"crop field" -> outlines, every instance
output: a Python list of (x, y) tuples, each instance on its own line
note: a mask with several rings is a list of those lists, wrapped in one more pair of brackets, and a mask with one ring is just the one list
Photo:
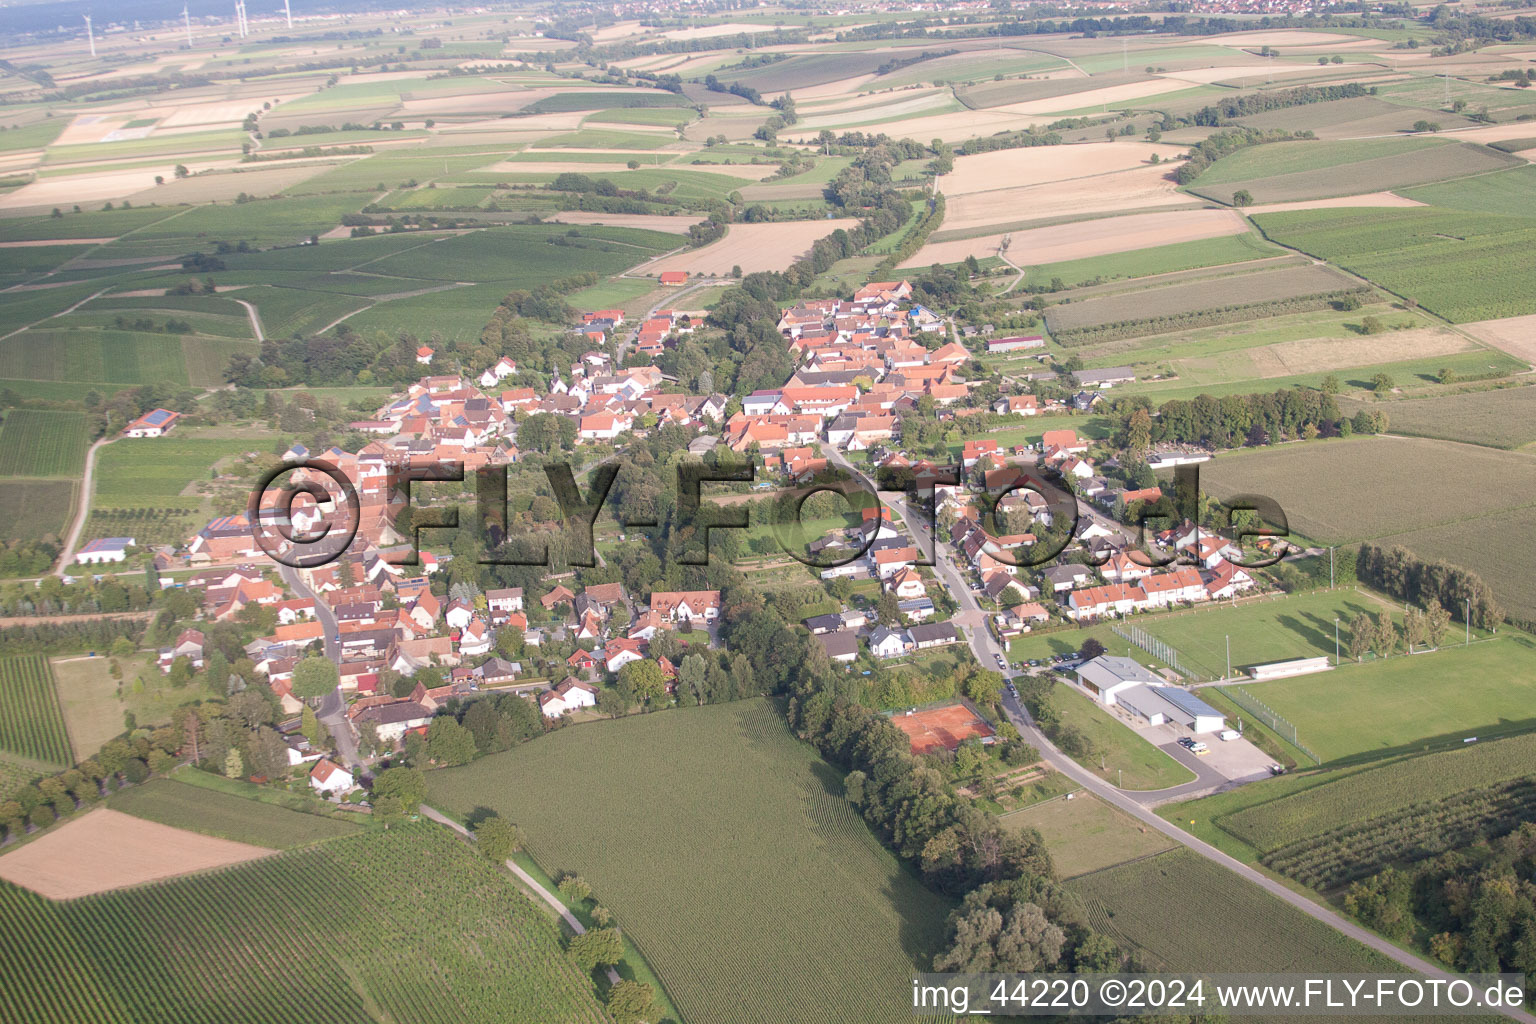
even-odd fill
[(178, 496), (191, 483), (212, 478), (211, 467), (225, 457), (251, 450), (253, 442), (218, 438), (172, 437), (148, 439), (122, 438), (102, 448), (97, 458), (96, 493), (98, 498), (110, 503), (113, 499), (156, 499)]
[(1536, 296), (1528, 286), (1527, 258), (1536, 237), (1536, 219), (1427, 208), (1392, 210), (1325, 210), (1255, 215), (1256, 222), (1268, 238), (1338, 264), (1456, 323), (1515, 316), (1536, 312)]
[(1285, 251), (1266, 242), (1253, 232), (1156, 246), (1138, 250), (1032, 266), (1027, 279), (1033, 284), (1048, 284), (1058, 276), (1070, 288), (1101, 280), (1131, 279), (1186, 270), (1240, 263), (1251, 260), (1285, 256)]
[[(1446, 646), (1437, 651), (1344, 665), (1334, 671), (1246, 685), (1247, 691), (1296, 725), (1299, 738), (1325, 762), (1372, 759), (1435, 745), (1460, 746), (1466, 736), (1488, 737), (1536, 728), (1531, 702), (1536, 695), (1536, 646), (1517, 634), (1463, 646)], [(1449, 643), (1459, 641), (1453, 626)]]
[[(1292, 532), (1322, 544), (1340, 544), (1467, 520), (1527, 502), (1536, 487), (1536, 460), (1522, 454), (1419, 438), (1376, 437), (1341, 439), (1231, 454), (1202, 466), (1202, 485), (1218, 498), (1240, 492), (1273, 495), (1286, 513)], [(1434, 481), (1434, 492), (1448, 496), (1445, 501), (1425, 501), (1425, 481)]]
[(1536, 167), (1528, 164), (1499, 172), (1407, 190), (1403, 194), (1407, 197), (1438, 208), (1455, 209), (1506, 216), (1536, 217)]
[(73, 477), (82, 472), (89, 427), (85, 413), (44, 410), (14, 409), (5, 412), (0, 432), (0, 477)]
[(1175, 284), (1102, 298), (1092, 298), (1052, 307), (1046, 318), (1052, 333), (1102, 328), (1115, 324), (1148, 322), (1149, 328), (1136, 333), (1157, 333), (1163, 320), (1223, 307), (1262, 303), (1276, 303), (1357, 288), (1356, 282), (1328, 268), (1312, 265), (1304, 266), (1284, 266), (1241, 273), (1215, 281), (1206, 280), (1185, 284)]
[(1313, 130), (1321, 139), (1357, 138), (1409, 131), (1416, 120), (1427, 118), (1437, 121), (1446, 129), (1465, 127), (1473, 122), (1439, 109), (1432, 116), (1426, 112), (1373, 97), (1358, 97), (1272, 110), (1238, 119), (1241, 124), (1258, 129)]
[(273, 849), (287, 849), (354, 834), (359, 829), (356, 824), (241, 797), (165, 778), (158, 778), (112, 795), (109, 805), (113, 810), (183, 830)]
[(0, 491), (0, 537), (10, 540), (35, 540), (49, 534), (62, 534), (74, 500), (75, 482), (60, 480), (36, 480), (12, 478), (7, 480)]
[[(1194, 193), (1219, 202), (1230, 202), (1235, 191), (1247, 190), (1256, 204), (1325, 198), (1422, 184), (1483, 173), (1511, 166), (1519, 159), (1475, 144), (1441, 144), (1383, 156), (1329, 162), (1325, 153), (1319, 153), (1316, 167), (1284, 173), (1263, 163), (1264, 151), (1277, 148), (1355, 146), (1357, 142), (1299, 142), (1263, 144), (1218, 161), (1188, 189)], [(1248, 157), (1243, 166), (1224, 171), (1222, 166), (1228, 160)], [(1282, 151), (1277, 162), (1281, 168), (1297, 162)], [(1250, 165), (1256, 176), (1237, 178)], [(1369, 140), (1396, 143), (1416, 140)]]
[(1086, 792), (1079, 792), (1070, 800), (1060, 797), (1042, 802), (1001, 817), (999, 822), (1010, 829), (1033, 828), (1041, 832), (1059, 878), (1069, 879), (1131, 860), (1153, 855), (1172, 848), (1173, 844), (1163, 833), (1139, 823), (1124, 813)]
[(49, 381), (96, 382), (125, 385), (166, 382), (187, 384), (181, 336), (172, 334), (151, 334), (114, 330), (33, 329), (0, 341), (0, 377)]
[[(1399, 401), (1379, 407), (1388, 414), (1391, 433), (1459, 441), (1506, 449), (1520, 448), (1536, 442), (1536, 388), (1521, 386)], [(1371, 407), (1372, 403), (1348, 401), (1348, 413)]]
[(91, 1024), (150, 1019), (172, 1024), (268, 1024), (317, 1017), (336, 1024), (365, 1024), (382, 1018), (444, 1024), (478, 1021), (596, 1024), (606, 1019), (581, 971), (561, 952), (555, 926), (494, 867), (435, 826), (410, 824), (281, 854), (215, 872), (57, 904), (10, 885), (0, 885), (0, 918), (6, 934), (18, 938), (0, 959), (8, 1018), (43, 1024)]
[(1216, 161), (1196, 181), (1199, 186), (1230, 184), (1260, 178), (1336, 168), (1366, 160), (1416, 153), (1451, 144), (1437, 138), (1421, 137), (1391, 137), (1387, 138), (1338, 141), (1299, 141), (1270, 143), (1241, 149)]
[(73, 763), (72, 750), (48, 662), (42, 655), (23, 655), (0, 659), (0, 750), (46, 765), (68, 766)]
[(1536, 506), (1523, 505), (1445, 523), (1391, 534), (1382, 538), (1383, 542), (1406, 547), (1425, 559), (1444, 560), (1477, 572), (1489, 585), (1510, 616), (1528, 621), (1536, 620), (1536, 578), (1524, 549), (1511, 546), (1510, 537), (1526, 537), (1536, 526)]
[[(764, 701), (699, 707), (570, 728), (468, 766), (428, 774), (433, 805), (459, 815), (486, 805), (519, 824), (539, 865), (547, 872), (578, 871), (662, 978), (684, 1018), (715, 1021), (826, 1019), (857, 1021), (909, 1019), (904, 980), (941, 940), (947, 902), (927, 890), (886, 852), (841, 794), (840, 775), (792, 737), (778, 713)], [(861, 969), (854, 974), (826, 967), (856, 949)], [(584, 783), (575, 789), (559, 782), (573, 764), (581, 764)], [(683, 888), (655, 884), (663, 874), (689, 879)]]
[(1338, 779), (1216, 817), (1216, 824), (1265, 854), (1293, 843), (1431, 801), (1437, 801), (1492, 784), (1536, 774), (1536, 735), (1529, 734), (1396, 761), (1345, 775)]
[[(1209, 972), (1393, 972), (1393, 963), (1194, 852), (1180, 849), (1080, 877), (1066, 884), (1087, 904), (1091, 925), (1135, 951), (1155, 969)], [(1241, 941), (1234, 941), (1234, 929), (1241, 928)]]

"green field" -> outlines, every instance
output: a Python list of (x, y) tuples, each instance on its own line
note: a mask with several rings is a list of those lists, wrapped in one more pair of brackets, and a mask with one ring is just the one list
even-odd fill
[(167, 1024), (276, 1024), (316, 1018), (334, 1024), (364, 1024), (384, 1020), (447, 1024), (502, 1022), (597, 1024), (607, 1019), (592, 993), (592, 985), (561, 951), (555, 926), (504, 874), (435, 825), (409, 824), (382, 831), (372, 831), (205, 874), (57, 903), (0, 882), (0, 927), (15, 940), (0, 955), (0, 973), (11, 1018), (42, 1024), (90, 1024), (150, 1020)]
[(0, 432), (0, 477), (74, 477), (82, 472), (90, 427), (86, 413), (19, 409), (5, 412)]
[(1091, 925), (1137, 953), (1153, 970), (1216, 972), (1393, 972), (1397, 965), (1197, 854), (1182, 849), (1083, 876), (1066, 884), (1087, 904)]
[(1344, 141), (1275, 143), (1251, 147), (1217, 161), (1188, 190), (1219, 202), (1231, 202), (1234, 192), (1246, 189), (1257, 203), (1282, 202), (1343, 196), (1461, 178), (1517, 165), (1518, 158), (1479, 145), (1416, 137)]
[(1528, 164), (1506, 170), (1451, 182), (1425, 186), (1404, 191), (1405, 197), (1437, 207), (1493, 214), (1536, 217), (1536, 168)]
[(63, 769), (73, 763), (73, 753), (47, 659), (40, 655), (24, 655), (0, 659), (0, 750), (42, 765), (53, 765)]
[(243, 843), (277, 849), (288, 849), (354, 834), (359, 829), (356, 824), (241, 797), (169, 779), (158, 778), (115, 794), (108, 803), (112, 809), (170, 826)]
[(1370, 210), (1333, 209), (1255, 215), (1255, 221), (1269, 239), (1331, 261), (1455, 323), (1536, 313), (1536, 295), (1529, 287), (1528, 255), (1536, 241), (1536, 219), (1433, 208)]
[(1529, 622), (1536, 621), (1536, 580), (1523, 549), (1510, 550), (1510, 538), (1528, 537), (1536, 527), (1536, 506), (1526, 505), (1512, 509), (1495, 511), (1472, 518), (1392, 534), (1381, 539), (1386, 543), (1407, 547), (1424, 559), (1449, 561), (1476, 572), (1490, 585), (1510, 616)]
[(0, 377), (48, 381), (95, 382), (123, 385), (155, 383), (188, 383), (180, 335), (156, 334), (107, 329), (50, 329), (36, 328), (0, 341)]
[[(547, 873), (579, 872), (662, 979), (685, 1019), (711, 1022), (828, 1019), (859, 1021), (910, 1019), (905, 979), (940, 943), (948, 903), (926, 889), (885, 850), (842, 796), (840, 774), (792, 737), (779, 714), (766, 702), (754, 701), (679, 710), (569, 728), (462, 768), (429, 773), (430, 801), (457, 816), (485, 806), (516, 822), (527, 834), (530, 851)], [(851, 974), (838, 966), (857, 950), (859, 970)], [(567, 785), (573, 766), (579, 766), (580, 786)], [(658, 884), (664, 878), (686, 879), (681, 885)]]
[(1001, 817), (1000, 822), (1010, 829), (1032, 828), (1041, 832), (1059, 878), (1069, 879), (1131, 860), (1156, 854), (1172, 848), (1173, 842), (1161, 832), (1143, 825), (1098, 798), (1079, 791), (1071, 800), (1059, 797), (1041, 802)]
[(1296, 726), (1299, 739), (1325, 761), (1366, 760), (1439, 745), (1459, 745), (1466, 736), (1489, 737), (1536, 728), (1536, 643), (1515, 632), (1462, 648), (1453, 628), (1451, 645), (1437, 651), (1345, 665), (1334, 671), (1245, 685), (1246, 690)]
[(28, 540), (39, 539), (48, 534), (63, 534), (67, 518), (74, 501), (75, 483), (62, 480), (29, 480), (14, 478), (6, 481), (0, 492), (0, 535), (9, 540), (19, 539)]
[(206, 499), (192, 490), (195, 483), (212, 480), (215, 463), (254, 449), (263, 450), (271, 446), (247, 440), (200, 438), (174, 435), (158, 439), (120, 439), (100, 449), (96, 465), (95, 492), (91, 505), (91, 516), (81, 537), (134, 536), (140, 546), (181, 543), (202, 524), (198, 520)]

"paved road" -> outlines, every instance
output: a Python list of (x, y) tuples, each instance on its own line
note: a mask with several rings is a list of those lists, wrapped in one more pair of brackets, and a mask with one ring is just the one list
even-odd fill
[[(1180, 787), (1148, 793), (1136, 793), (1120, 790), (1064, 754), (1034, 725), (1027, 711), (1015, 697), (1005, 691), (1002, 706), (1024, 740), (1037, 748), (1048, 765), (1102, 799), (1186, 847), (1256, 885), (1300, 911), (1415, 972), (1437, 978), (1450, 978), (1455, 974), (1402, 949), (1162, 819), (1147, 805), (1177, 799), (1188, 792), (1209, 788), (1201, 779)], [(1001, 648), (985, 628), (985, 614), (956, 567), (948, 548), (940, 543), (935, 558), (937, 572), (962, 608), (955, 622), (982, 620), (970, 632), (970, 645), (980, 664), (995, 669)], [(832, 446), (823, 447), (829, 459), (869, 484), (869, 480)], [(1536, 1018), (1520, 1010), (1504, 1010), (1502, 1016), (1536, 1024)], [(892, 501), (908, 524), (922, 521), (912, 515), (902, 499)], [(1022, 674), (1010, 667), (1002, 673), (1009, 678)]]
[(67, 534), (55, 571), (57, 575), (64, 576), (71, 565), (80, 535), (88, 518), (92, 499), (94, 471), (97, 453), (101, 447), (116, 440), (116, 436), (109, 438), (101, 438), (91, 444), (86, 454), (82, 479), (74, 519)]
[[(361, 764), (358, 752), (356, 735), (351, 722), (346, 713), (347, 703), (338, 687), (321, 700), (316, 716), (331, 733), (339, 756), (346, 765), (355, 767)], [(339, 628), (333, 613), (327, 604), (305, 585), (296, 568), (279, 564), (279, 574), (287, 586), (301, 598), (307, 598), (314, 602), (317, 617), (323, 628), (323, 652), (325, 657), (340, 665)]]
[[(586, 928), (560, 900), (541, 885), (536, 879), (513, 860), (509, 859), (504, 863), (512, 873), (547, 904), (555, 910), (576, 935), (585, 934)], [(466, 828), (435, 809), (421, 804), (420, 811), (424, 816), (446, 826), (473, 843), (475, 837)], [(621, 979), (615, 969), (607, 968), (609, 982), (616, 985)]]
[(264, 342), (265, 338), (261, 320), (257, 309), (254, 304), (246, 300), (236, 298), (235, 301), (247, 311), (249, 321), (255, 337), (258, 342)]

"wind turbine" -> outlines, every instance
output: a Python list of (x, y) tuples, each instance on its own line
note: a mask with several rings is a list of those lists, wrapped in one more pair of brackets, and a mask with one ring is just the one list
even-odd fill
[(92, 18), (90, 14), (85, 14), (83, 17), (87, 30), (89, 43), (90, 53), (93, 58), (97, 56), (94, 38), (92, 23)]
[(187, 44), (190, 50), (192, 46), (192, 36), (190, 26), (189, 12), (186, 4), (184, 4), (183, 13), (183, 17)]
[(290, 0), (284, 0), (284, 8), (287, 28), (291, 30), (293, 26), (291, 11)]

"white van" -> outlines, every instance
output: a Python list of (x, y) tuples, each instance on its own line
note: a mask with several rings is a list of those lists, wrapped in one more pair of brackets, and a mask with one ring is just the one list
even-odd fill
[(1228, 729), (1223, 731), (1219, 734), (1219, 738), (1223, 741), (1231, 741), (1241, 738), (1241, 733), (1236, 730)]

